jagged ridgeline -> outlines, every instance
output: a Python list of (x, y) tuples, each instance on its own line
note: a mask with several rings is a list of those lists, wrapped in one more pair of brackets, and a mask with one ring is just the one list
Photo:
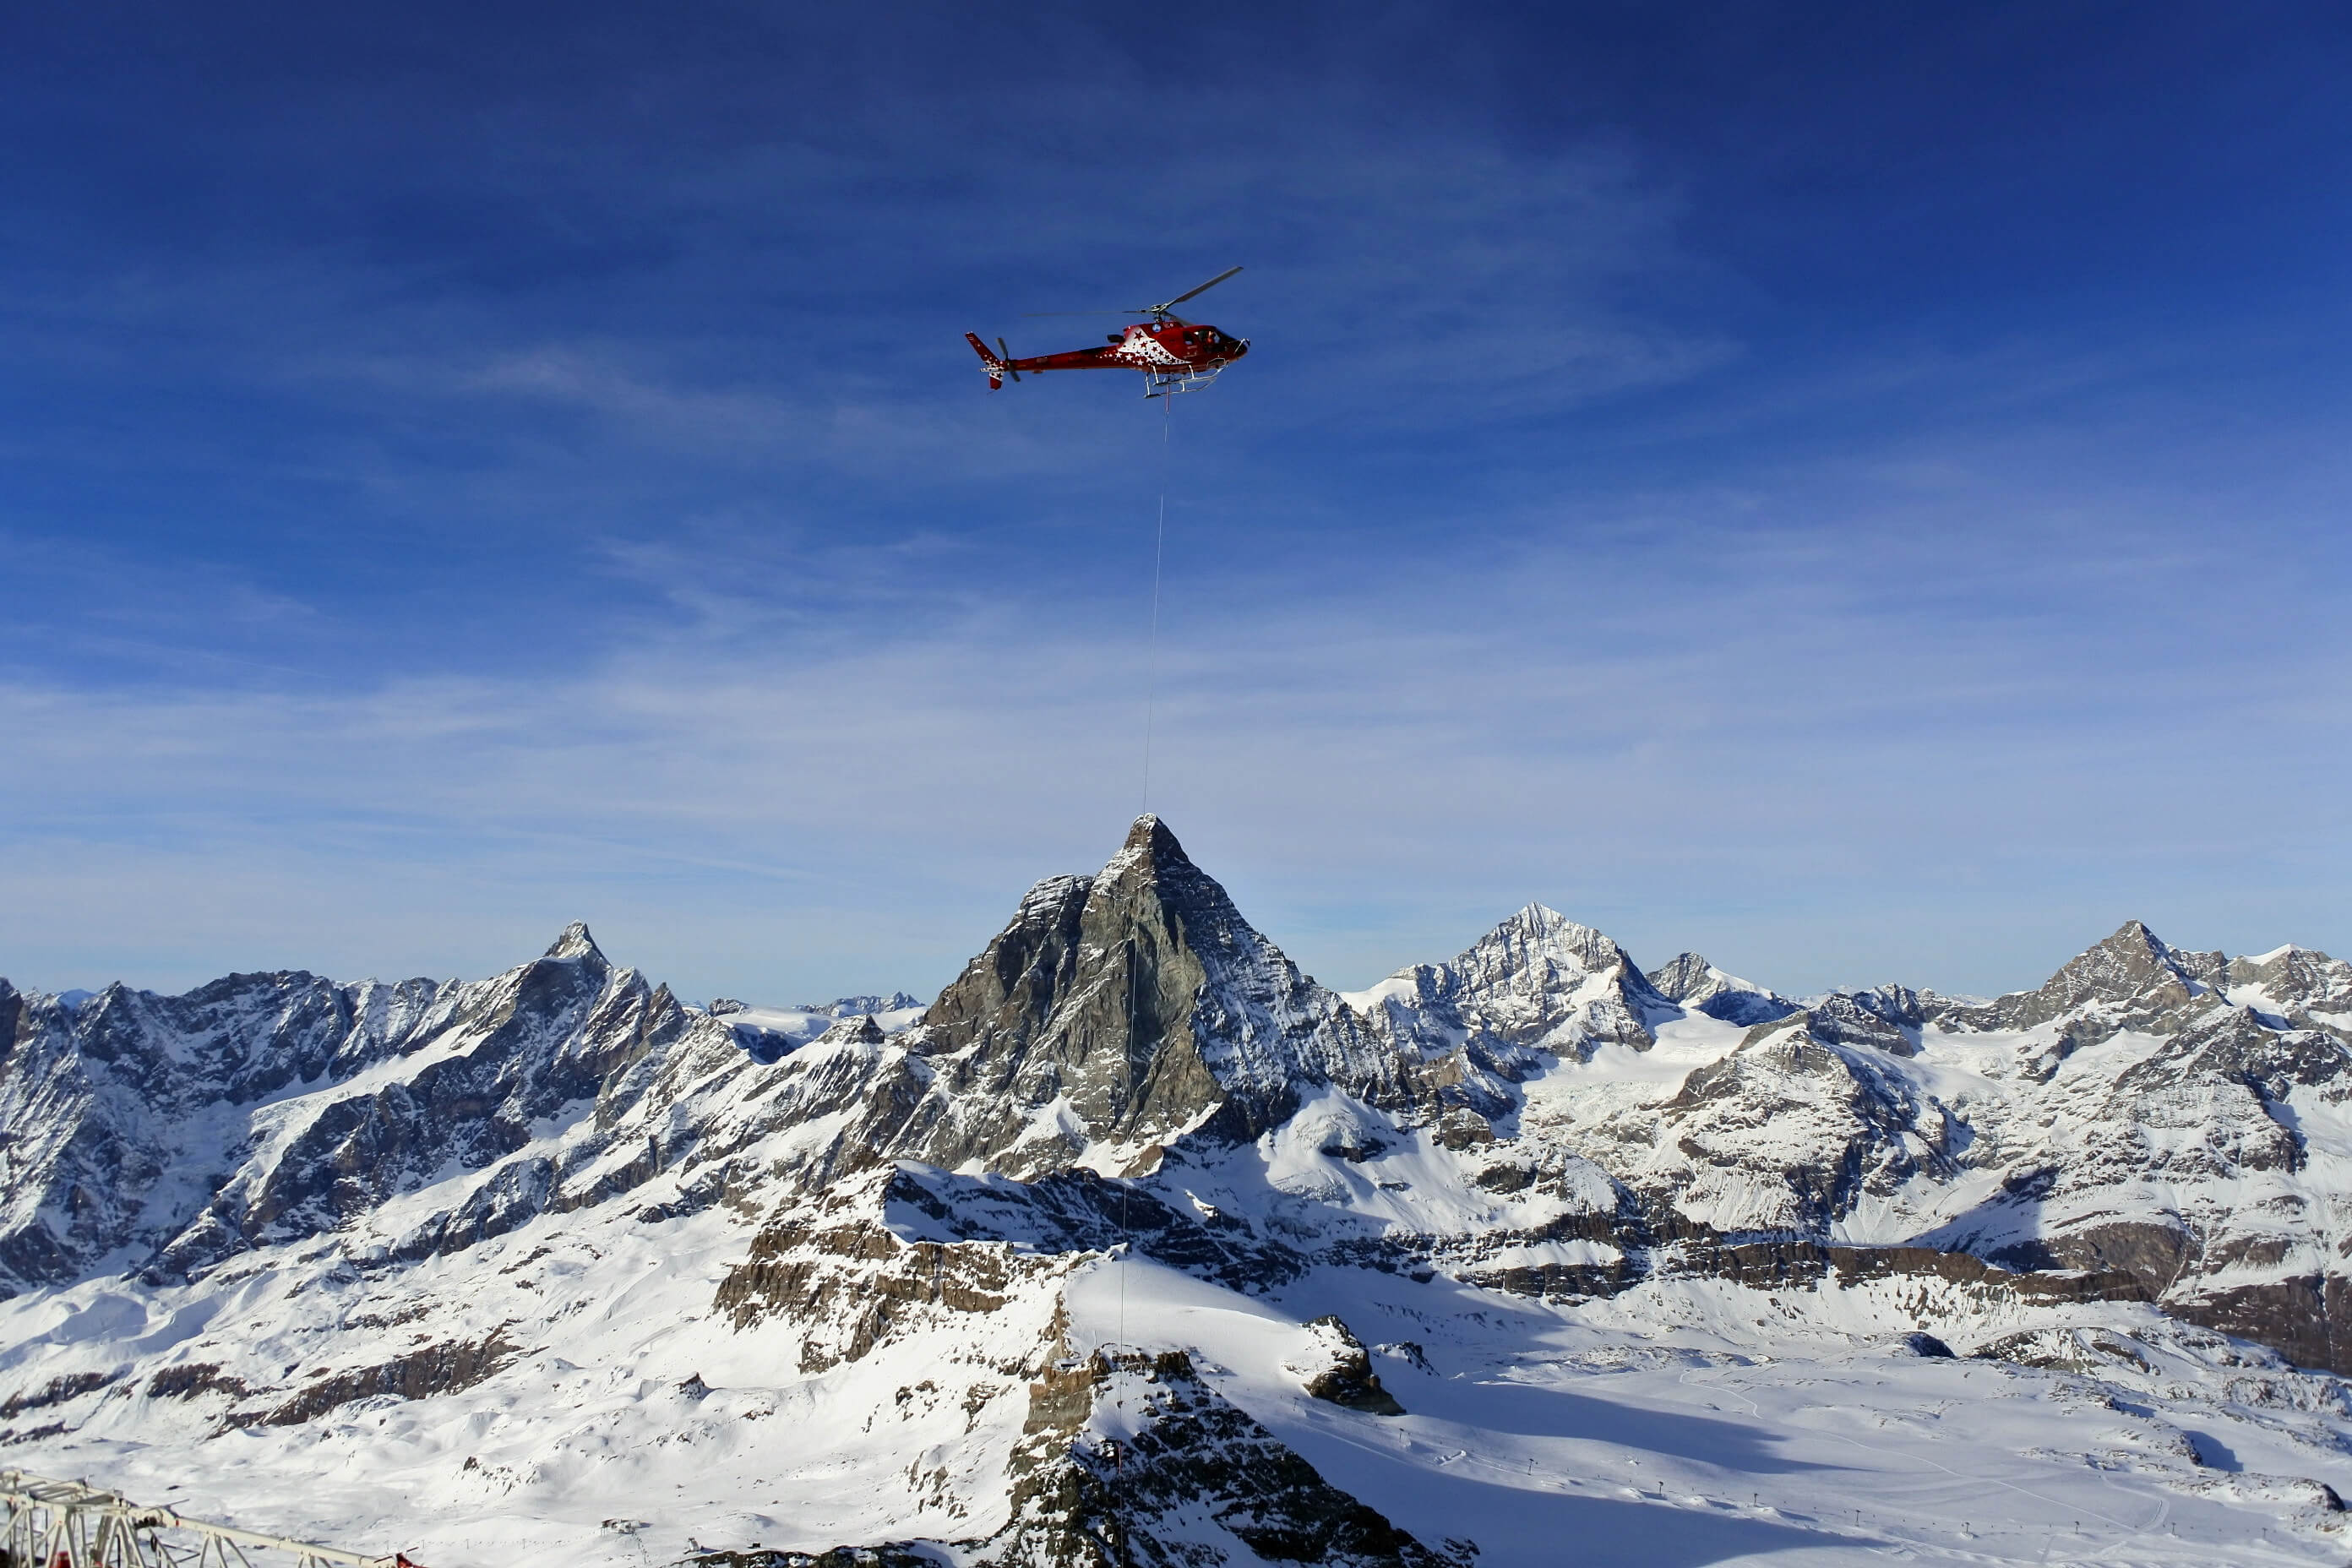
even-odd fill
[[(232, 975), (184, 994), (0, 995), (0, 1442), (67, 1468), (129, 1443), (200, 1468), (228, 1435), (306, 1434), (253, 1472), (291, 1483), (397, 1417), (411, 1435), (415, 1496), (562, 1510), (688, 1509), (705, 1545), (751, 1555), (844, 1542), (892, 1558), (966, 1563), (1468, 1563), (1477, 1531), (1427, 1505), (1352, 1492), (1317, 1434), (1416, 1420), (1407, 1382), (1435, 1375), (1420, 1341), (1511, 1303), (1555, 1325), (1748, 1299), (1916, 1350), (2175, 1380), (2208, 1364), (2298, 1389), (2291, 1365), (2351, 1373), (2352, 965), (2299, 948), (2244, 959), (2171, 949), (2134, 921), (2063, 966), (2043, 987), (1983, 1003), (1891, 985), (1795, 1002), (1685, 952), (1646, 973), (1606, 935), (1530, 904), (1458, 956), (1343, 996), (1302, 973), (1148, 816), (1098, 874), (1049, 878), (927, 1009), (900, 994), (782, 1010), (684, 1004), (569, 928), (541, 957), (489, 981), (339, 984), (299, 972)], [(613, 1448), (640, 1447), (710, 1455), (677, 1476)], [(767, 1526), (709, 1522), (750, 1498)]]

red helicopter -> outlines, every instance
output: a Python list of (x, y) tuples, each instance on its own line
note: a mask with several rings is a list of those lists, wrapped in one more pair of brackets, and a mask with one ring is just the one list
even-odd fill
[(1205, 386), (1224, 368), (1248, 352), (1249, 341), (1232, 337), (1213, 326), (1191, 322), (1172, 313), (1172, 309), (1244, 270), (1239, 265), (1167, 301), (1120, 311), (1043, 312), (1037, 315), (1115, 314), (1150, 315), (1154, 320), (1128, 326), (1123, 331), (1108, 334), (1108, 346), (1017, 359), (1011, 356), (1002, 336), (993, 353), (977, 334), (967, 332), (967, 339), (982, 361), (991, 391), (1000, 388), (1008, 375), (1017, 383), (1023, 373), (1089, 369), (1119, 369), (1142, 372), (1147, 379), (1147, 398)]

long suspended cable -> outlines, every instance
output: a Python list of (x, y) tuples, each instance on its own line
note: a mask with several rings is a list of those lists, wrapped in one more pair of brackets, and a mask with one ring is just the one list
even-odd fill
[[(1150, 815), (1150, 790), (1157, 675), (1157, 651), (1168, 496), (1172, 472), (1172, 417), (1173, 390), (1163, 393), (1162, 461), (1156, 519), (1151, 595), (1147, 649), (1145, 723), (1141, 800), (1143, 815)], [(1122, 1373), (1118, 1360), (1127, 1353), (1126, 1314), (1128, 1276), (1132, 1265), (1133, 1243), (1129, 1210), (1133, 1179), (1130, 1173), (1121, 1173), (1118, 1219), (1120, 1243), (1116, 1300), (1115, 1350), (1107, 1369), (1117, 1385), (1116, 1405), (1125, 1417), (1128, 1378)], [(1129, 1560), (1126, 1523), (1113, 1511), (1114, 1548), (1122, 1568)], [(1115, 1439), (1111, 1496), (1118, 1499), (1123, 1478), (1124, 1442)], [(1136, 998), (1130, 995), (1130, 1038), (1134, 1030)]]
[[(1162, 468), (1156, 519), (1152, 584), (1148, 639), (1146, 721), (1143, 752), (1142, 806), (1144, 815), (1150, 815), (1150, 787), (1157, 672), (1157, 636), (1160, 604), (1167, 502), (1172, 470), (1172, 414), (1174, 396), (1172, 390), (1163, 394)], [(1128, 1186), (1121, 1185), (1120, 1232), (1125, 1247), (1118, 1276), (1117, 1330), (1118, 1342), (1125, 1342), (1125, 1307), (1128, 1265), (1131, 1258), (1132, 1242), (1128, 1222)]]
[(1146, 724), (1143, 752), (1142, 810), (1148, 816), (1157, 672), (1157, 634), (1159, 623), (1168, 490), (1171, 483), (1172, 442), (1172, 411), (1175, 400), (1173, 391), (1163, 393), (1163, 445), (1161, 483), (1160, 489), (1156, 530), (1147, 662)]

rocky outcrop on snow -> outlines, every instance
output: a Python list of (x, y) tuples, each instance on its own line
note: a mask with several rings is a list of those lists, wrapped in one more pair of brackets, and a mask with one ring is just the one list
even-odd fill
[(1405, 1412), (1371, 1367), (1370, 1353), (1343, 1320), (1332, 1313), (1310, 1321), (1305, 1327), (1313, 1337), (1313, 1352), (1289, 1368), (1300, 1376), (1307, 1394), (1347, 1409), (1384, 1416), (1402, 1415)]
[(1033, 1386), (1024, 1441), (1013, 1465), (1013, 1519), (997, 1536), (961, 1545), (976, 1564), (1050, 1568), (1178, 1568), (1203, 1563), (1297, 1563), (1343, 1568), (1467, 1568), (1475, 1548), (1456, 1540), (1433, 1551), (1358, 1499), (1330, 1486), (1309, 1464), (1203, 1382), (1181, 1351), (1148, 1356), (1098, 1352), (1084, 1360), (1055, 1366)]

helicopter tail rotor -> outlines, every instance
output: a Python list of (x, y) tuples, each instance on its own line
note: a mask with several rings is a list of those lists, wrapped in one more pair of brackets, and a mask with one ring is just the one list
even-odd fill
[(986, 373), (991, 391), (1001, 389), (1006, 375), (1011, 374), (1017, 382), (1018, 374), (1012, 371), (1009, 363), (1009, 353), (1002, 354), (992, 351), (978, 335), (968, 331), (967, 340), (982, 361)]

